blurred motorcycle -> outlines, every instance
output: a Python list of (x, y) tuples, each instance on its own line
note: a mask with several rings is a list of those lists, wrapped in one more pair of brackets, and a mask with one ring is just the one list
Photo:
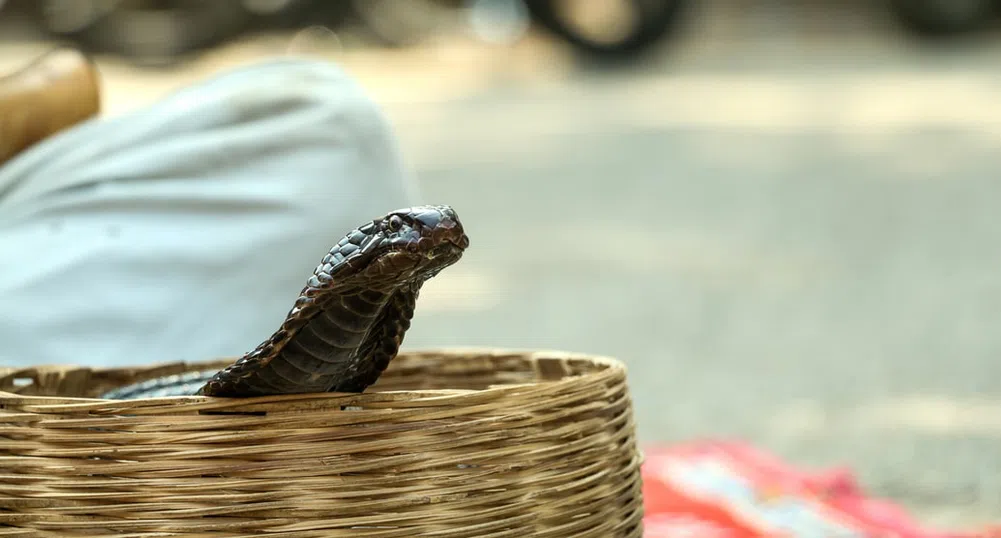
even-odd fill
[[(29, 5), (39, 25), (50, 34), (69, 41), (90, 52), (105, 52), (124, 56), (138, 63), (170, 63), (187, 54), (220, 44), (249, 29), (292, 29), (316, 25), (335, 28), (351, 18), (359, 22), (381, 45), (394, 47), (412, 46), (440, 33), (443, 27), (471, 22), (470, 17), (482, 28), (484, 24), (506, 25), (512, 28), (536, 24), (583, 53), (606, 57), (623, 58), (649, 49), (669, 33), (687, 0), (576, 0), (245, 0), (37, 0)], [(503, 20), (480, 16), (485, 12), (504, 15)], [(524, 18), (520, 25), (511, 16)]]
[(29, 5), (32, 13), (44, 31), (58, 38), (70, 41), (87, 52), (105, 52), (121, 55), (140, 63), (170, 63), (187, 53), (212, 47), (238, 34), (249, 21), (250, 12), (243, 8), (243, 0), (37, 0)]
[(351, 18), (360, 22), (380, 44), (397, 47), (414, 44), (437, 29), (438, 19), (445, 10), (461, 5), (462, 1), (430, 0), (160, 0), (38, 0), (28, 6), (41, 28), (51, 35), (71, 42), (89, 52), (104, 52), (123, 56), (140, 63), (170, 63), (188, 53), (203, 50), (227, 41), (248, 30), (299, 29), (312, 26), (336, 28)]
[[(531, 24), (567, 44), (583, 56), (620, 62), (654, 49), (679, 26), (688, 7), (697, 3), (686, 0), (243, 0), (26, 0), (42, 29), (87, 51), (117, 54), (146, 65), (175, 62), (189, 53), (213, 47), (251, 29), (298, 29), (315, 26), (337, 29), (350, 19), (360, 24), (381, 46), (404, 47), (416, 45), (459, 25), (469, 26), (482, 39), (510, 42), (522, 36)], [(983, 27), (993, 17), (998, 0), (886, 0), (893, 13), (911, 30), (923, 36), (959, 35)]]

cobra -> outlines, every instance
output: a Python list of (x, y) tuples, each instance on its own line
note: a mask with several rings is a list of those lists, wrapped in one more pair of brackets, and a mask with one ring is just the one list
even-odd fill
[(450, 206), (436, 205), (397, 210), (363, 225), (345, 235), (326, 255), (309, 278), (282, 324), (268, 339), (224, 369), (193, 372), (150, 380), (118, 388), (101, 395), (107, 399), (129, 399), (189, 395), (240, 397), (313, 392), (361, 392), (376, 381), (397, 354), (410, 326), (419, 292), (424, 283), (460, 259), (470, 242), (455, 212)]

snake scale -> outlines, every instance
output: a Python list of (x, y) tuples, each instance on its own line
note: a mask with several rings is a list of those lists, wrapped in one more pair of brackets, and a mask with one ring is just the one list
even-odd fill
[(361, 392), (374, 383), (396, 355), (410, 325), (419, 291), (424, 283), (460, 259), (470, 242), (455, 212), (450, 206), (438, 205), (400, 209), (367, 223), (348, 233), (324, 257), (308, 280), (282, 324), (268, 339), (224, 369), (192, 372), (158, 378), (114, 389), (100, 396), (107, 399), (129, 399), (191, 395), (241, 397), (314, 392)]

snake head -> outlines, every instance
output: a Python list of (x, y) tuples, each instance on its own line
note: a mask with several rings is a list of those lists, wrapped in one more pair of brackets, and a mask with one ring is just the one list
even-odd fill
[(458, 261), (469, 244), (469, 240), (457, 215), (451, 207), (443, 205), (428, 205), (397, 210), (362, 226), (346, 235), (324, 259), (310, 283), (311, 286), (323, 287), (324, 280), (337, 281), (347, 278), (362, 277), (371, 285), (382, 282), (390, 286), (408, 281), (424, 281), (434, 276), (443, 269)]
[(455, 212), (450, 206), (421, 206), (412, 208), (394, 211), (381, 219), (373, 222), (390, 246), (402, 250), (419, 253), (432, 259), (462, 252), (470, 243)]

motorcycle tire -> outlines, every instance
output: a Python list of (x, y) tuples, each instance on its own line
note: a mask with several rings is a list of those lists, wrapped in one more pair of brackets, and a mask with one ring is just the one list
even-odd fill
[(523, 0), (532, 20), (549, 33), (563, 40), (582, 53), (599, 58), (619, 59), (644, 53), (666, 38), (677, 25), (684, 10), (689, 4), (689, 0), (631, 0), (627, 3), (634, 14), (633, 21), (628, 31), (617, 39), (607, 41), (597, 40), (582, 33), (566, 18), (561, 14), (557, 0)]
[(967, 34), (983, 29), (991, 20), (996, 11), (997, 4), (996, 0), (890, 0), (890, 9), (907, 30), (922, 37), (943, 37)]

